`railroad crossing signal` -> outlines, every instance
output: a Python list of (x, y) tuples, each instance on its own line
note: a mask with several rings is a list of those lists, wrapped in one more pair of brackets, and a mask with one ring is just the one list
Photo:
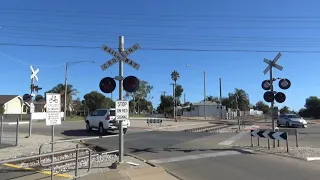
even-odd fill
[(264, 100), (267, 102), (271, 102), (274, 101), (274, 93), (270, 91), (266, 91), (268, 92), (265, 92), (263, 98), (264, 96)]
[(285, 90), (290, 88), (291, 84), (290, 80), (288, 79), (281, 79), (279, 82), (279, 86), (280, 88)]
[(285, 94), (281, 92), (277, 92), (277, 93), (274, 97), (277, 102), (279, 103), (283, 103), (286, 99), (286, 98)]
[(116, 83), (114, 79), (110, 77), (106, 77), (104, 78), (100, 81), (99, 86), (100, 90), (105, 93), (110, 93), (114, 91), (116, 87)]
[(124, 90), (130, 93), (135, 92), (136, 92), (139, 87), (139, 83), (140, 83), (138, 79), (139, 78), (137, 78), (134, 76), (130, 76), (126, 77), (123, 81), (123, 86)]
[(270, 80), (265, 80), (261, 83), (263, 84), (261, 85), (264, 90), (270, 90), (271, 89), (271, 85)]
[(279, 52), (278, 54), (272, 61), (265, 58), (264, 61), (264, 62), (268, 64), (269, 66), (263, 71), (265, 75), (272, 67), (274, 67), (280, 70), (281, 72), (283, 68), (283, 67), (275, 63), (279, 60), (280, 56), (281, 58), (281, 53)]
[(108, 53), (113, 56), (115, 57), (105, 63), (101, 65), (101, 69), (104, 71), (105, 70), (114, 64), (115, 64), (120, 61), (122, 61), (126, 63), (137, 70), (140, 68), (140, 65), (134, 61), (126, 57), (130, 54), (134, 52), (139, 49), (140, 49), (140, 45), (138, 44), (139, 43), (135, 44), (130, 48), (120, 53), (121, 52), (117, 52), (111, 48), (105, 45), (102, 46), (103, 51), (107, 52)]

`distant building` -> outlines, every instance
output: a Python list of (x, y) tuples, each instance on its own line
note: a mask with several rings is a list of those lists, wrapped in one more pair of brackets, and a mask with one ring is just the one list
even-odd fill
[[(227, 112), (226, 110), (226, 106), (221, 106), (219, 105), (215, 102), (210, 101), (206, 101), (206, 116), (209, 117), (215, 117), (219, 116), (220, 117), (221, 112), (224, 119), (224, 116), (225, 118)], [(188, 106), (183, 108), (183, 116), (193, 116), (204, 117), (204, 107), (205, 109), (204, 101), (198, 103), (194, 103)]]

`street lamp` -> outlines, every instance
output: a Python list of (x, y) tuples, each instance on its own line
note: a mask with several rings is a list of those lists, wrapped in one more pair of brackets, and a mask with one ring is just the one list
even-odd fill
[(93, 61), (76, 61), (72, 62), (66, 62), (65, 77), (65, 83), (64, 98), (64, 121), (66, 120), (66, 116), (67, 116), (66, 111), (67, 107), (66, 109), (67, 103), (66, 104), (67, 100), (67, 83), (68, 71), (68, 67), (75, 64), (82, 63), (96, 63)]
[[(203, 76), (204, 80), (204, 94), (203, 92), (204, 96), (204, 118), (207, 119), (206, 114), (206, 71), (203, 71), (204, 78)], [(189, 66), (191, 65), (186, 65), (187, 68), (191, 67)]]

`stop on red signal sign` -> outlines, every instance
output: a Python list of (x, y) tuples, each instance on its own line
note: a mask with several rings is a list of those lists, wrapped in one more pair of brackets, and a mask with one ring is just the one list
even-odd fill
[(286, 97), (284, 93), (280, 92), (279, 92), (275, 95), (274, 99), (275, 97), (275, 100), (279, 103), (283, 103), (286, 99)]
[(268, 102), (272, 102), (274, 100), (274, 96), (273, 92), (269, 91), (268, 91), (264, 93), (264, 97), (263, 95), (265, 101)]

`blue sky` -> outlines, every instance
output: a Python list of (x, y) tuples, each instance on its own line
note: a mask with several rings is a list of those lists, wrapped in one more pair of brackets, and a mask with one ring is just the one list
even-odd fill
[[(288, 99), (278, 107), (286, 105), (296, 110), (300, 109), (304, 104), (306, 98), (312, 95), (317, 95), (320, 89), (318, 84), (319, 78), (315, 75), (320, 66), (319, 53), (319, 44), (320, 13), (318, 9), (320, 2), (314, 1), (281, 0), (283, 1), (229, 0), (220, 1), (206, 0), (189, 1), (173, 0), (152, 1), (148, 0), (124, 1), (81, 1), (69, 0), (45, 1), (35, 0), (31, 1), (14, 0), (10, 1), (2, 1), (0, 7), (0, 61), (0, 79), (2, 83), (0, 94), (23, 94), (29, 92), (30, 80), (30, 64), (40, 69), (38, 84), (44, 89), (41, 93), (64, 81), (64, 63), (82, 60), (96, 61), (96, 64), (86, 63), (74, 65), (69, 68), (69, 81), (80, 93), (76, 96), (83, 99), (83, 95), (93, 90), (100, 91), (98, 85), (101, 78), (108, 76), (115, 76), (118, 72), (118, 65), (113, 66), (105, 71), (100, 70), (100, 65), (113, 57), (99, 49), (103, 44), (117, 48), (119, 35), (125, 36), (125, 47), (128, 48), (138, 42), (142, 48), (129, 56), (141, 65), (138, 71), (125, 64), (125, 76), (134, 75), (143, 80), (147, 81), (154, 87), (152, 93), (154, 106), (159, 104), (160, 95), (163, 90), (172, 95), (171, 79), (170, 74), (173, 70), (177, 70), (181, 77), (178, 81), (184, 88), (187, 101), (200, 101), (203, 96), (203, 71), (207, 71), (207, 95), (219, 96), (219, 78), (222, 78), (223, 86), (222, 92), (224, 97), (235, 88), (241, 88), (247, 91), (253, 104), (263, 99), (262, 81), (268, 78), (263, 72), (267, 65), (262, 62), (264, 58), (273, 59), (279, 50), (283, 54), (278, 63), (284, 67), (283, 71), (274, 70), (275, 77), (284, 77), (291, 80), (292, 86), (289, 90), (285, 90)], [(74, 46), (78, 48), (58, 48), (49, 46)], [(42, 45), (40, 46), (20, 46), (22, 45)], [(187, 63), (193, 68), (185, 68)], [(116, 90), (113, 97), (117, 97)]]

